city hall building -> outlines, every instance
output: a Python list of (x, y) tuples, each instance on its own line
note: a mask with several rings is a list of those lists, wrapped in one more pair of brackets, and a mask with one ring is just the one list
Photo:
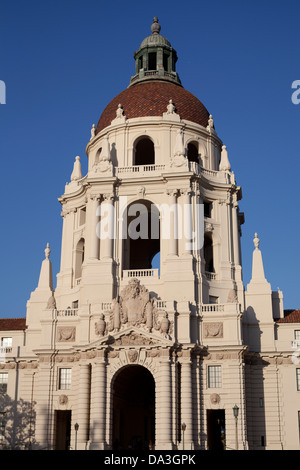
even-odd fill
[(183, 449), (299, 449), (300, 403), (300, 311), (284, 312), (282, 291), (273, 292), (265, 274), (259, 237), (254, 228), (248, 256), (253, 256), (252, 278), (247, 287), (243, 285), (240, 240), (244, 214), (238, 209), (242, 193), (231, 167), (227, 149), (216, 131), (212, 116), (199, 99), (184, 88), (176, 71), (177, 53), (161, 33), (158, 21), (155, 17), (149, 34), (134, 55), (135, 69), (127, 87), (105, 107), (87, 142), (88, 173), (83, 177), (79, 156), (70, 165), (70, 179), (60, 199), (63, 221), (60, 270), (54, 287), (49, 244), (45, 243), (38, 284), (28, 300), (26, 318), (0, 319), (1, 348), (0, 367), (0, 445), (4, 448), (103, 450), (142, 449), (174, 450)]

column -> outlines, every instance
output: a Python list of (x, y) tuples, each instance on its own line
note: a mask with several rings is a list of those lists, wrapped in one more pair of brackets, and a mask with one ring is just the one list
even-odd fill
[(100, 196), (91, 196), (90, 199), (90, 215), (89, 213), (90, 219), (90, 226), (91, 230), (90, 235), (90, 258), (93, 259), (99, 259), (99, 233), (97, 233), (97, 227), (99, 219), (99, 212)]
[(97, 358), (97, 362), (92, 364), (91, 387), (91, 402), (90, 425), (90, 429), (91, 449), (100, 450), (104, 450), (105, 446), (106, 418), (106, 366), (104, 354), (104, 351), (101, 351), (102, 355), (102, 358)]
[(233, 204), (232, 211), (233, 231), (233, 250), (234, 262), (235, 266), (241, 265), (240, 264), (239, 241), (239, 237), (238, 218), (238, 202), (235, 200)]
[(183, 250), (183, 254), (191, 254), (192, 250), (192, 219), (191, 196), (191, 192), (188, 188), (188, 190), (180, 190), (183, 197), (183, 229), (182, 227), (184, 239)]
[[(169, 358), (166, 358), (160, 362), (159, 387), (159, 391), (156, 395), (156, 431), (157, 429), (156, 438), (156, 449), (160, 450), (172, 448), (172, 398), (171, 375), (171, 367)], [(168, 355), (169, 351), (167, 351)]]
[(113, 250), (114, 228), (114, 197), (112, 194), (104, 195), (104, 201), (102, 202), (103, 206), (101, 212), (102, 217), (101, 234), (100, 238), (103, 245), (103, 250), (101, 250), (101, 259), (109, 259), (113, 258)]
[[(193, 405), (192, 401), (193, 397), (192, 392), (192, 379), (191, 360), (187, 357), (181, 361), (181, 421), (180, 425), (185, 422), (186, 426), (186, 429), (184, 433), (184, 440), (185, 450), (190, 450), (194, 448), (193, 437)], [(188, 350), (183, 354), (190, 354)]]
[(169, 233), (168, 256), (178, 256), (178, 219), (177, 196), (177, 190), (168, 191), (169, 199), (169, 227), (166, 226), (167, 222), (168, 221), (164, 220), (163, 229), (165, 232), (163, 235), (163, 237), (169, 228)]
[(79, 382), (78, 399), (77, 417), (73, 419), (75, 419), (79, 425), (77, 440), (78, 438), (78, 450), (86, 450), (86, 444), (89, 438), (88, 434), (89, 422), (90, 393), (90, 364), (80, 364)]

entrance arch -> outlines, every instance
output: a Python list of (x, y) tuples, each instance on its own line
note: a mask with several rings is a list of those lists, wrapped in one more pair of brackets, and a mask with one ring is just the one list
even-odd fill
[(138, 365), (128, 365), (117, 372), (112, 384), (112, 399), (113, 415), (112, 438), (112, 446), (114, 450), (125, 450), (129, 449), (138, 450), (148, 450), (155, 442), (155, 382), (153, 376), (145, 367)]

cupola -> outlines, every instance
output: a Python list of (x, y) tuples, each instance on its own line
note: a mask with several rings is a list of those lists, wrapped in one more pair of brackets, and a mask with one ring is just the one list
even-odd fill
[(169, 81), (181, 84), (179, 77), (176, 71), (177, 53), (172, 47), (169, 41), (165, 37), (160, 34), (161, 27), (158, 22), (158, 18), (154, 17), (152, 26), (151, 27), (152, 34), (144, 39), (141, 44), (139, 49), (134, 53), (135, 65), (135, 74), (130, 81), (130, 85), (143, 81), (156, 79)]

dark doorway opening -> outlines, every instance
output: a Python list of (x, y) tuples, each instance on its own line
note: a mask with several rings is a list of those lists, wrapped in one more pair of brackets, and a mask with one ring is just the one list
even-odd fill
[(155, 383), (152, 375), (146, 368), (136, 365), (124, 367), (117, 375), (113, 383), (113, 423), (112, 444), (114, 450), (125, 450), (129, 449), (136, 450), (147, 450), (153, 447), (155, 442)]
[(225, 450), (226, 445), (225, 438), (225, 410), (221, 409), (222, 410), (207, 410), (207, 442), (209, 450)]
[(55, 450), (69, 450), (70, 446), (71, 422), (71, 410), (56, 410), (55, 413)]

